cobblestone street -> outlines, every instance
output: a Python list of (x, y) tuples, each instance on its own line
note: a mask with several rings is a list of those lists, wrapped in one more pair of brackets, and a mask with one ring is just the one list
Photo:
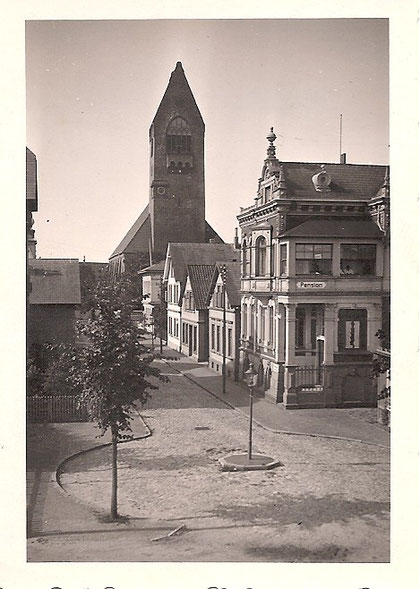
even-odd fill
[[(246, 450), (248, 425), (247, 418), (204, 391), (173, 368), (161, 363), (162, 371), (171, 375), (169, 384), (162, 385), (141, 413), (154, 434), (146, 439), (122, 444), (119, 449), (119, 512), (129, 517), (128, 522), (101, 533), (100, 526), (88, 536), (51, 534), (42, 544), (40, 538), (31, 540), (32, 560), (44, 560), (47, 550), (51, 560), (229, 561), (310, 562), (385, 562), (389, 560), (389, 451), (383, 447), (354, 442), (313, 437), (277, 434), (256, 426), (254, 432), (254, 452), (263, 452), (281, 460), (283, 466), (271, 471), (247, 472), (221, 472), (217, 459), (234, 450)], [(72, 498), (96, 511), (108, 510), (110, 487), (110, 448), (99, 448), (68, 461), (60, 482)], [(184, 529), (169, 539), (152, 543), (153, 538), (166, 534), (182, 524)]]

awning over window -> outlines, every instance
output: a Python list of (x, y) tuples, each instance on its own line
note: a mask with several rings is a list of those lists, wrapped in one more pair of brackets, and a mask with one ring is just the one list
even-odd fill
[(302, 223), (295, 227), (284, 232), (280, 237), (339, 237), (380, 238), (384, 235), (373, 221), (365, 220), (337, 220), (311, 219)]

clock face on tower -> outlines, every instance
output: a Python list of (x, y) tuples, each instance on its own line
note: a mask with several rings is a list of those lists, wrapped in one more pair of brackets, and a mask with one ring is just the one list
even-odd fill
[(165, 188), (166, 187), (161, 186), (160, 185), (157, 189), (158, 194), (160, 195), (164, 195), (166, 191)]

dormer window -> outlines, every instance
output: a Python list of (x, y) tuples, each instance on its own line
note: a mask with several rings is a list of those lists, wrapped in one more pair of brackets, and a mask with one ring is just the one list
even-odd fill
[(191, 154), (191, 133), (189, 125), (186, 120), (180, 117), (177, 117), (171, 121), (167, 129), (166, 138), (166, 144), (167, 154), (173, 155), (174, 154)]

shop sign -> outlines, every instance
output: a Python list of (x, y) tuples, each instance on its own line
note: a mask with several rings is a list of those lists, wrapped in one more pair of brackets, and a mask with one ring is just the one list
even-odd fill
[(317, 282), (298, 281), (296, 284), (297, 288), (300, 289), (316, 290), (323, 289), (326, 287), (326, 283), (317, 281)]

